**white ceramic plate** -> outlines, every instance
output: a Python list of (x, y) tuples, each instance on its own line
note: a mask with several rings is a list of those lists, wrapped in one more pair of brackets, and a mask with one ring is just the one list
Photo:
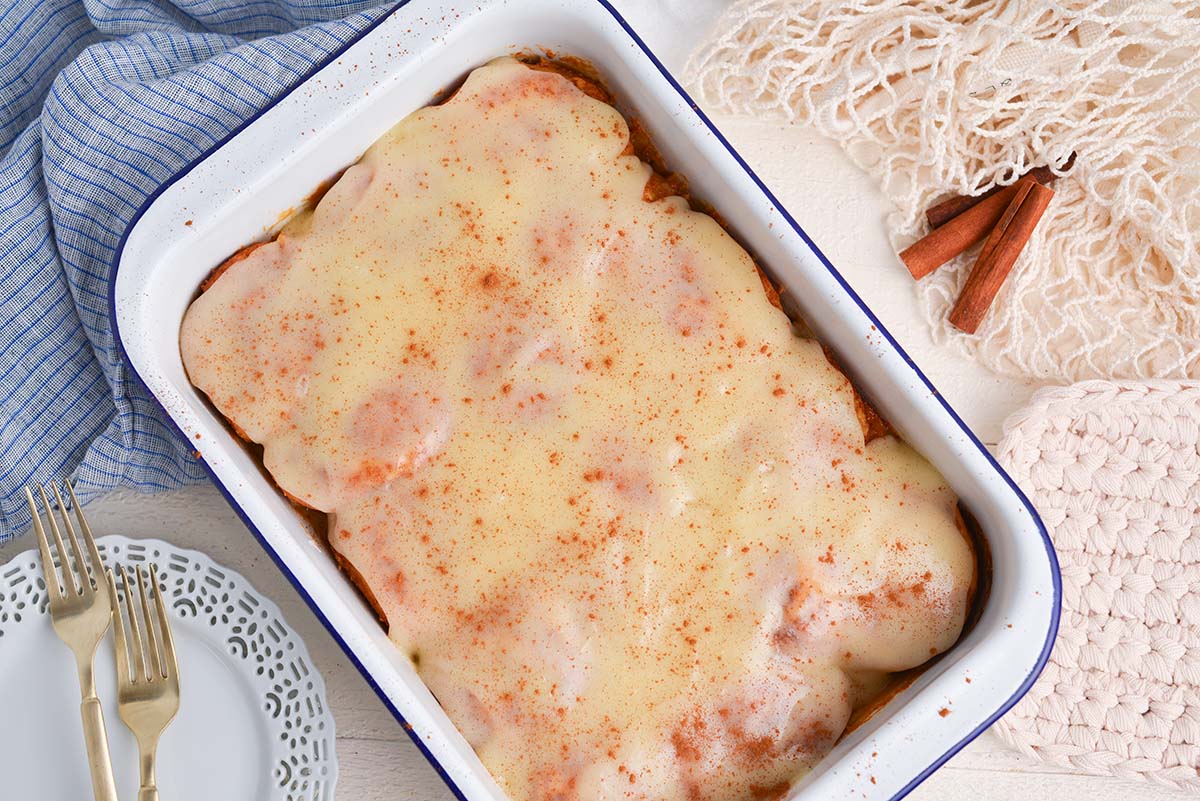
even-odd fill
[[(178, 801), (332, 801), (337, 770), (334, 746), (334, 722), (324, 698), (324, 686), (302, 641), (284, 622), (276, 605), (256, 593), (240, 575), (219, 566), (204, 555), (158, 541), (109, 536), (97, 541), (105, 565), (155, 563), (171, 614), (181, 678), (181, 710), (163, 736), (158, 751), (158, 785), (163, 798)], [(0, 797), (13, 800), (74, 801), (92, 797), (79, 712), (79, 688), (72, 654), (54, 633), (48, 613), (43, 574), (37, 551), (30, 549), (0, 569)], [(118, 716), (111, 627), (96, 655), (97, 690), (103, 705), (119, 797), (137, 797), (137, 744)]]
[(899, 798), (1002, 714), (1028, 689), (1048, 656), (1057, 626), (1061, 588), (1052, 545), (1029, 502), (823, 255), (605, 0), (401, 0), (392, 12), (322, 63), (257, 116), (167, 182), (136, 216), (118, 250), (112, 297), (114, 324), (134, 374), (145, 383), (261, 542), (461, 799), (498, 801), (505, 796), (338, 566), (203, 397), (188, 382), (179, 352), (179, 324), (201, 281), (232, 252), (262, 236), (327, 179), (358, 159), (366, 147), (407, 114), (431, 102), (473, 68), (496, 56), (532, 48), (581, 57), (593, 63), (625, 108), (645, 124), (670, 167), (688, 177), (695, 197), (712, 202), (735, 234), (785, 288), (806, 320), (884, 416), (941, 471), (983, 529), (991, 558), (991, 587), (975, 629), (868, 722), (845, 738), (790, 794), (792, 801), (851, 798), (875, 801)]

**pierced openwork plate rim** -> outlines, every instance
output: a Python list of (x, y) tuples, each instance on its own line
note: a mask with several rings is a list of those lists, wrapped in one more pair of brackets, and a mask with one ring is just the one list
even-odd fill
[[(324, 682), (302, 639), (285, 622), (279, 608), (238, 573), (219, 565), (205, 554), (155, 539), (131, 539), (117, 534), (97, 538), (98, 549), (105, 565), (155, 565), (170, 610), (177, 618), (194, 620), (193, 630), (203, 633), (254, 691), (270, 737), (271, 801), (333, 801), (338, 770), (334, 719), (326, 699)], [(48, 615), (44, 576), (36, 549), (22, 552), (0, 568), (0, 648), (7, 632)]]

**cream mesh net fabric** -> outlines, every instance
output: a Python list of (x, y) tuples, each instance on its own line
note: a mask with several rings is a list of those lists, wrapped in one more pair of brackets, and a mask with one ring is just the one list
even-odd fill
[(887, 220), (897, 251), (926, 232), (922, 211), (946, 193), (975, 193), (1040, 164), (1060, 165), (1075, 151), (1076, 167), (1053, 186), (1058, 193), (977, 335), (964, 335), (945, 321), (977, 253), (974, 249), (918, 284), (917, 293), (938, 341), (948, 341), (1001, 373), (1061, 381), (1100, 377), (1200, 377), (1200, 3), (1153, 0), (950, 2), (875, 0), (742, 0), (731, 7), (687, 67), (688, 82), (710, 106), (733, 113), (807, 122), (840, 142), (854, 161), (874, 176), (899, 210)]

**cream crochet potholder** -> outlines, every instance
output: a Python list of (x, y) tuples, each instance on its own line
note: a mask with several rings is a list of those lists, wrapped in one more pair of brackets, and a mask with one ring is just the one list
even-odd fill
[(887, 220), (897, 251), (926, 231), (922, 212), (945, 193), (975, 193), (1040, 164), (1061, 165), (1074, 150), (1078, 155), (1075, 170), (1055, 184), (1057, 194), (976, 337), (957, 331), (945, 321), (976, 254), (970, 252), (918, 284), (917, 293), (938, 342), (950, 342), (998, 372), (1058, 381), (1098, 378), (1200, 378), (1200, 42), (1200, 1), (1179, 0), (737, 0), (688, 64), (685, 79), (708, 105), (727, 112), (808, 123), (839, 142), (900, 210)]
[(1146, 778), (1175, 789), (1200, 791), (1200, 528), (1200, 382), (1119, 383), (1096, 381), (1039, 391), (1029, 406), (1006, 421), (999, 458), (1039, 511), (1058, 551), (1063, 581), (1063, 604), (1059, 635), (1047, 666), (1029, 693), (993, 728), (1001, 738), (1021, 751), (1049, 763), (1101, 774)]

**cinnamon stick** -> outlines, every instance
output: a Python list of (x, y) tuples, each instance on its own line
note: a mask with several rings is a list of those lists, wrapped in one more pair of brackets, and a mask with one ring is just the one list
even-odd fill
[(967, 333), (975, 333), (1022, 250), (1027, 243), (1054, 194), (1052, 190), (1028, 176), (1015, 185), (1012, 199), (992, 232), (988, 237), (949, 317), (951, 324)]
[[(986, 192), (976, 195), (962, 195), (954, 196), (929, 208), (926, 212), (927, 222), (931, 228), (938, 228), (983, 200), (1001, 191), (1004, 187), (997, 185)], [(1021, 178), (1031, 177), (1043, 185), (1051, 184), (1058, 176), (1047, 166), (1041, 166), (1030, 170), (1022, 174)], [(1073, 152), (1059, 170), (1064, 172), (1069, 171), (1073, 166), (1077, 154)]]
[(1012, 199), (997, 224), (987, 238), (976, 259), (976, 265), (991, 258), (998, 244), (1009, 230), (1018, 213), (1035, 185), (1035, 179), (1031, 177), (1021, 178), (1015, 186), (1015, 192)]
[(900, 257), (915, 279), (920, 279), (987, 237), (998, 222), (1012, 199), (1016, 185), (1001, 188), (994, 194), (978, 203), (901, 252)]

